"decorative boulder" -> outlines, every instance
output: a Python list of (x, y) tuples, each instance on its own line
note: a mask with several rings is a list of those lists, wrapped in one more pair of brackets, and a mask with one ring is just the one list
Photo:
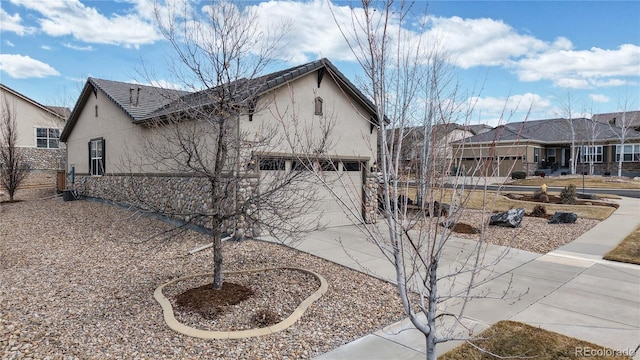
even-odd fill
[(437, 201), (433, 201), (433, 214), (429, 214), (429, 208), (431, 208), (430, 204), (429, 203), (425, 209), (425, 211), (427, 216), (433, 216), (437, 217), (444, 216), (448, 216), (450, 210), (450, 206), (449, 205), (445, 203), (441, 203)]
[(489, 221), (489, 225), (493, 225), (506, 227), (510, 227), (514, 228), (519, 227), (525, 215), (525, 208), (518, 208), (516, 209), (509, 209), (508, 211), (492, 215)]
[(568, 212), (556, 212), (548, 222), (550, 224), (566, 224), (575, 223), (578, 218), (578, 215), (574, 213)]

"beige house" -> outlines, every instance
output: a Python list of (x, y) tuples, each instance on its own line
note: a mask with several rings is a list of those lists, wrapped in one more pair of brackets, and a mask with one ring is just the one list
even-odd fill
[[(482, 124), (470, 125), (465, 125), (454, 123), (436, 124), (431, 127), (427, 133), (427, 137), (428, 150), (433, 153), (426, 155), (435, 161), (435, 168), (438, 173), (442, 172), (447, 173), (452, 171), (451, 167), (455, 164), (456, 153), (454, 145), (457, 141), (480, 134), (484, 133), (492, 129), (490, 126)], [(425, 142), (425, 126), (417, 126), (404, 128), (402, 139), (400, 137), (397, 129), (387, 130), (393, 134), (394, 147), (401, 139), (403, 148), (402, 153), (402, 163), (405, 170), (412, 172), (416, 171), (422, 160), (424, 153), (423, 149)]]
[[(56, 172), (65, 168), (64, 145), (60, 143), (60, 134), (65, 125), (66, 118), (70, 114), (67, 108), (45, 106), (14, 90), (0, 83), (0, 106), (4, 112), (4, 107), (8, 105), (10, 110), (15, 116), (17, 126), (18, 142), (17, 146), (28, 164), (31, 170), (21, 187), (55, 187), (57, 179)], [(61, 183), (59, 187), (65, 187)], [(0, 139), (1, 144), (4, 139)]]
[(593, 119), (582, 118), (572, 119), (552, 119), (521, 122), (514, 122), (499, 126), (488, 132), (465, 139), (456, 143), (459, 153), (457, 161), (459, 165), (466, 173), (484, 176), (508, 176), (514, 171), (524, 171), (530, 175), (539, 170), (551, 175), (571, 175), (571, 163), (575, 160), (576, 173), (615, 175), (617, 171), (618, 161), (622, 156), (622, 174), (636, 176), (640, 173), (640, 132), (632, 128), (626, 131), (624, 146), (619, 146), (623, 130), (612, 123), (599, 121), (595, 114)]
[[(377, 156), (377, 122), (373, 105), (330, 61), (323, 59), (249, 80), (242, 79), (228, 86), (242, 86), (255, 94), (251, 101), (244, 102), (230, 131), (237, 140), (229, 149), (235, 168), (226, 169), (230, 172), (245, 174), (247, 189), (235, 189), (238, 193), (259, 192), (271, 179), (304, 166), (322, 166), (322, 179), (308, 177), (317, 201), (298, 216), (309, 219), (320, 218), (322, 225), (336, 226), (370, 218), (375, 208), (375, 178), (368, 173)], [(145, 179), (144, 193), (154, 194), (156, 202), (169, 202), (166, 206), (198, 208), (206, 191), (197, 173), (184, 166), (190, 159), (180, 156), (160, 158), (158, 148), (152, 149), (151, 144), (175, 142), (168, 135), (176, 131), (201, 135), (203, 147), (215, 146), (216, 129), (198, 117), (198, 111), (207, 107), (219, 94), (217, 88), (193, 93), (99, 79), (89, 77), (60, 138), (67, 144), (67, 170), (69, 174), (69, 186), (82, 195), (129, 203), (119, 187), (133, 179)], [(167, 125), (169, 119), (181, 118), (177, 127)], [(297, 194), (298, 198), (304, 202), (304, 194)], [(329, 188), (325, 184), (341, 184)]]

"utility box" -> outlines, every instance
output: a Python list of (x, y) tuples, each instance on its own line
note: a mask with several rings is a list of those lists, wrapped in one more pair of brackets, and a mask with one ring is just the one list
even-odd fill
[(63, 200), (66, 201), (71, 201), (75, 200), (75, 197), (72, 190), (64, 190), (63, 193)]

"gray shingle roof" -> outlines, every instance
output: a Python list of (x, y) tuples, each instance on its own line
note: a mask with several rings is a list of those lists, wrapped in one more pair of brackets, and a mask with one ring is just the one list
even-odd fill
[(608, 124), (611, 122), (615, 125), (620, 126), (622, 121), (623, 117), (625, 118), (624, 122), (631, 128), (640, 128), (640, 111), (629, 111), (627, 112), (618, 112), (610, 113), (594, 114), (592, 117), (594, 120)]
[(145, 120), (170, 114), (171, 113), (185, 110), (190, 108), (211, 105), (215, 101), (219, 100), (222, 95), (226, 96), (230, 94), (234, 96), (233, 102), (236, 104), (241, 104), (263, 93), (276, 88), (293, 80), (309, 73), (325, 67), (331, 72), (337, 82), (366, 108), (374, 114), (376, 109), (369, 99), (365, 96), (327, 59), (324, 58), (319, 60), (272, 73), (252, 79), (239, 79), (231, 83), (198, 92), (187, 94), (177, 99), (173, 102), (165, 104), (146, 115)]
[[(536, 120), (532, 121), (508, 123), (497, 127), (487, 132), (465, 139), (464, 143), (482, 143), (505, 142), (512, 142), (517, 140), (541, 143), (564, 143), (571, 142), (572, 134), (570, 120), (559, 118), (558, 119)], [(584, 118), (571, 119), (572, 121), (577, 141), (591, 139), (592, 131), (590, 126), (595, 125), (595, 141), (609, 141), (618, 139), (621, 129), (605, 123), (597, 122), (593, 124), (590, 119)], [(627, 139), (640, 139), (640, 132), (631, 129), (627, 134)]]
[[(327, 59), (322, 59), (252, 79), (240, 79), (229, 84), (225, 84), (218, 87), (197, 92), (189, 92), (115, 81), (92, 78), (88, 79), (65, 128), (61, 135), (61, 140), (66, 141), (73, 128), (85, 101), (92, 92), (99, 90), (103, 93), (129, 116), (134, 123), (141, 123), (176, 112), (181, 112), (193, 107), (200, 107), (210, 105), (219, 98), (219, 94), (234, 94), (234, 103), (241, 104), (245, 101), (265, 92), (287, 83), (297, 78), (322, 68), (326, 68), (330, 76), (348, 93), (371, 113), (375, 115), (375, 106)], [(228, 91), (229, 87), (236, 87), (232, 91)]]
[(190, 93), (188, 92), (179, 90), (167, 89), (151, 86), (127, 83), (100, 79), (93, 78), (89, 78), (88, 81), (99, 89), (129, 116), (135, 121), (146, 118), (151, 113), (157, 109), (175, 100), (179, 97)]

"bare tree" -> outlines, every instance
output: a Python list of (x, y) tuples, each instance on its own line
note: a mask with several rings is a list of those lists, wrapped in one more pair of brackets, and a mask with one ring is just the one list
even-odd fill
[[(588, 119), (587, 119), (585, 124), (587, 136), (587, 146), (582, 148), (584, 149), (581, 152), (581, 161), (584, 162), (586, 161), (589, 165), (589, 174), (593, 175), (595, 172), (595, 163), (597, 160), (598, 153), (595, 150), (599, 138), (602, 133), (602, 124), (594, 117), (592, 116)], [(604, 154), (600, 154), (601, 156)]]
[[(507, 250), (491, 260), (485, 260), (486, 245), (483, 224), (482, 235), (472, 248), (454, 256), (453, 264), (445, 264), (444, 258), (451, 240), (451, 226), (461, 219), (470, 194), (460, 176), (454, 179), (454, 188), (449, 192), (441, 185), (452, 162), (462, 154), (457, 152), (451, 157), (442, 157), (433, 138), (433, 126), (469, 122), (472, 108), (459, 105), (457, 86), (446, 87), (450, 84), (442, 66), (450, 59), (422, 39), (419, 27), (415, 32), (406, 29), (408, 23), (415, 29), (416, 19), (426, 18), (414, 1), (382, 1), (362, 1), (357, 8), (352, 8), (350, 23), (341, 22), (338, 13), (334, 11), (334, 18), (364, 73), (367, 83), (366, 89), (375, 106), (379, 119), (389, 119), (380, 123), (379, 136), (379, 170), (382, 174), (380, 214), (383, 218), (383, 226), (360, 223), (360, 227), (369, 240), (377, 246), (395, 269), (397, 285), (403, 307), (413, 325), (425, 335), (427, 359), (436, 360), (436, 344), (456, 339), (469, 339), (457, 331), (464, 327), (463, 316), (468, 300), (478, 297), (492, 297), (486, 293), (474, 293), (473, 288), (484, 277), (483, 270), (500, 260)], [(401, 196), (409, 191), (408, 183), (400, 180), (408, 176), (402, 165), (403, 139), (411, 124), (419, 124), (424, 135), (419, 180), (421, 203), (419, 207), (410, 207), (407, 198)], [(484, 191), (482, 197), (487, 211), (482, 211), (484, 225), (491, 202)], [(466, 284), (460, 288), (451, 284), (462, 278)], [(480, 171), (487, 175), (485, 167), (471, 169), (471, 175)], [(460, 306), (454, 311), (447, 307), (454, 301)], [(447, 211), (444, 205), (445, 201), (451, 204)]]
[(17, 117), (15, 108), (5, 96), (3, 96), (2, 111), (0, 121), (0, 182), (7, 190), (9, 194), (9, 201), (14, 201), (14, 196), (18, 188), (28, 173), (29, 167), (17, 146), (18, 142)]
[(567, 92), (565, 97), (561, 98), (562, 117), (564, 118), (569, 129), (570, 143), (570, 174), (576, 174), (577, 169), (578, 157), (578, 147), (577, 143), (579, 135), (578, 133), (579, 131), (576, 124), (573, 114), (574, 109), (575, 109), (571, 92)]
[(638, 111), (632, 112), (630, 110), (631, 106), (629, 98), (627, 96), (619, 105), (619, 109), (620, 115), (618, 120), (617, 116), (609, 125), (616, 135), (619, 141), (617, 147), (620, 152), (616, 151), (617, 161), (617, 176), (622, 176), (625, 148), (625, 144), (630, 131), (633, 129), (633, 124), (637, 121)]
[[(143, 157), (122, 159), (129, 169), (135, 168), (142, 172), (157, 171), (191, 177), (207, 194), (198, 206), (177, 207), (168, 203), (153, 203), (146, 198), (143, 184), (135, 176), (128, 179), (138, 202), (144, 208), (172, 217), (182, 218), (189, 223), (203, 224), (210, 229), (213, 247), (213, 289), (221, 289), (223, 284), (222, 238), (228, 236), (241, 239), (255, 231), (271, 233), (281, 240), (319, 227), (313, 220), (301, 221), (296, 218), (309, 203), (315, 194), (305, 181), (307, 174), (303, 169), (314, 164), (306, 163), (298, 167), (290, 163), (285, 170), (285, 160), (261, 156), (284, 140), (276, 136), (282, 129), (275, 126), (256, 125), (248, 129), (240, 126), (241, 121), (249, 122), (272, 107), (275, 97), (268, 91), (267, 78), (261, 75), (274, 59), (286, 27), (282, 26), (272, 29), (259, 28), (254, 10), (227, 1), (212, 1), (200, 10), (192, 9), (186, 0), (178, 6), (163, 8), (156, 4), (155, 14), (161, 32), (172, 48), (169, 67), (177, 81), (193, 92), (186, 95), (168, 91), (157, 96), (171, 97), (167, 105), (155, 113), (147, 122), (148, 131), (145, 138)], [(296, 151), (307, 152), (313, 146), (319, 155), (326, 150), (328, 130), (323, 138), (297, 145)], [(256, 170), (264, 166), (275, 170), (269, 179), (258, 179)], [(283, 111), (280, 116), (296, 120), (296, 111)], [(331, 119), (325, 116), (325, 126), (330, 127)]]

